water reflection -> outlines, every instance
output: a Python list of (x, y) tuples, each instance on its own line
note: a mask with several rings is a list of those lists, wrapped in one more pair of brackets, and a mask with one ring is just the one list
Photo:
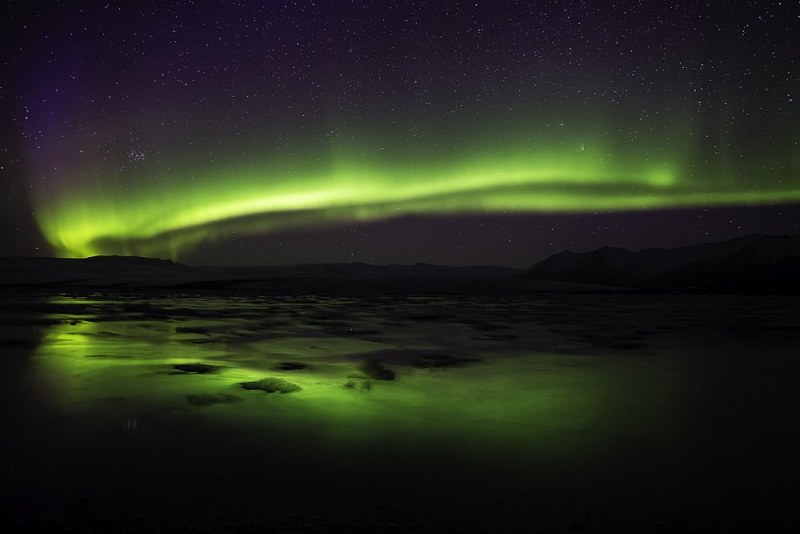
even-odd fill
[[(195, 418), (220, 418), (254, 428), (262, 421), (307, 429), (329, 445), (371, 440), (379, 427), (381, 436), (391, 433), (397, 439), (414, 434), (414, 440), (470, 438), (461, 448), (478, 439), (528, 450), (576, 448), (589, 434), (607, 434), (617, 425), (627, 426), (627, 421), (613, 421), (613, 411), (619, 409), (614, 393), (638, 367), (614, 354), (604, 354), (602, 366), (590, 361), (587, 354), (558, 354), (545, 350), (558, 343), (550, 331), (540, 332), (534, 317), (510, 316), (506, 312), (447, 299), (416, 299), (410, 303), (368, 301), (355, 303), (349, 299), (301, 299), (270, 302), (259, 299), (194, 298), (119, 301), (64, 298), (50, 300), (49, 305), (66, 305), (70, 312), (49, 314), (59, 323), (48, 328), (34, 357), (37, 372), (55, 409), (64, 412), (90, 411), (110, 413), (149, 412), (191, 411)], [(267, 377), (298, 385), (300, 391), (290, 394), (249, 391), (240, 386)], [(380, 380), (363, 373), (365, 360), (395, 371), (394, 380)], [(651, 399), (650, 422), (668, 417), (669, 401)], [(415, 367), (420, 358), (437, 356), (445, 365)], [(486, 332), (503, 331), (503, 337), (486, 336)]]
[[(721, 465), (708, 460), (709, 451), (726, 447), (725, 459), (743, 451), (721, 429), (705, 430), (702, 423), (717, 414), (720, 402), (742, 408), (725, 386), (708, 393), (721, 369), (732, 383), (751, 372), (754, 362), (749, 347), (756, 346), (778, 375), (795, 364), (787, 357), (797, 340), (791, 300), (736, 297), (737, 307), (724, 297), (570, 295), (515, 298), (466, 297), (354, 298), (164, 295), (56, 296), (45, 299), (19, 298), (2, 312), (19, 323), (4, 332), (7, 340), (19, 335), (25, 321), (39, 326), (26, 366), (10, 370), (25, 387), (8, 405), (19, 414), (11, 442), (8, 502), (23, 513), (71, 514), (74, 498), (115, 515), (173, 513), (177, 507), (190, 515), (241, 509), (251, 515), (264, 512), (265, 498), (291, 511), (313, 501), (327, 511), (318, 513), (319, 522), (357, 500), (368, 518), (385, 517), (384, 502), (427, 508), (434, 499), (443, 510), (481, 522), (502, 509), (524, 517), (558, 509), (556, 516), (536, 516), (540, 522), (576, 521), (576, 515), (606, 513), (606, 524), (664, 521), (675, 526), (731, 504), (725, 497), (700, 505), (700, 489), (716, 488)], [(783, 392), (781, 380), (765, 379), (758, 389), (784, 395), (785, 407), (796, 406), (797, 396)], [(297, 385), (285, 393), (241, 386), (266, 379)], [(393, 371), (393, 381), (371, 374), (365, 362)], [(212, 491), (214, 504), (196, 511)], [(225, 486), (224, 496), (210, 488)]]

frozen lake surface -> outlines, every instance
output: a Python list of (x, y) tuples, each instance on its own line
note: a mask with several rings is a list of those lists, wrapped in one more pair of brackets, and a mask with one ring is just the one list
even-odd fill
[(138, 293), (103, 294), (5, 290), (0, 311), (3, 409), (0, 524), (18, 530), (286, 531), (438, 532), (563, 531), (780, 531), (797, 525), (798, 491), (800, 298), (777, 296), (569, 294), (332, 297)]

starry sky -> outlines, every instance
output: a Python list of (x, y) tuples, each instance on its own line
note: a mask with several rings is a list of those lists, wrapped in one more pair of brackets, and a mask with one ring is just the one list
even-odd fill
[(131, 254), (164, 257), (195, 264), (270, 264), (312, 262), (491, 264), (525, 267), (552, 253), (610, 245), (638, 248), (692, 244), (755, 233), (800, 233), (800, 69), (795, 40), (800, 33), (800, 4), (796, 1), (476, 1), (307, 1), (5, 2), (2, 8), (2, 75), (0, 79), (0, 255), (60, 255)]

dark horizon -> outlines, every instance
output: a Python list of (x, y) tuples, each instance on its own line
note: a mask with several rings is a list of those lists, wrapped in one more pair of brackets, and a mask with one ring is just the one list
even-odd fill
[[(690, 209), (648, 213), (645, 220), (637, 213), (585, 215), (523, 215), (500, 217), (475, 217), (468, 220), (430, 217), (414, 217), (363, 224), (359, 227), (323, 227), (312, 233), (306, 231), (286, 232), (273, 236), (254, 236), (204, 245), (177, 258), (150, 256), (192, 266), (258, 267), (310, 264), (364, 263), (372, 265), (411, 265), (419, 263), (452, 266), (475, 266), (484, 265), (523, 269), (562, 251), (585, 252), (604, 247), (617, 247), (635, 251), (656, 248), (668, 249), (725, 241), (751, 235), (800, 235), (800, 204), (784, 206), (716, 209)], [(5, 241), (0, 257), (59, 257), (42, 240)], [(438, 239), (418, 243), (412, 248), (399, 250), (391, 244), (399, 232), (419, 232), (424, 229)], [(564, 230), (572, 236), (565, 241), (553, 238), (535, 240), (535, 236), (562, 236), (552, 228)], [(476, 229), (471, 235), (464, 236), (464, 225)], [(95, 254), (87, 257), (108, 255), (139, 256), (135, 254)], [(452, 239), (454, 235), (462, 238), (461, 243)], [(639, 233), (628, 230), (638, 225)], [(530, 238), (520, 236), (526, 230)]]

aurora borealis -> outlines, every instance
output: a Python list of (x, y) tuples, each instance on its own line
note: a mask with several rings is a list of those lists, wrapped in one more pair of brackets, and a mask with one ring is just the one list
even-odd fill
[[(439, 2), (332, 2), (156, 3), (145, 7), (113, 3), (45, 3), (9, 9), (13, 41), (4, 53), (15, 77), (4, 98), (22, 153), (5, 185), (10, 204), (24, 191), (38, 229), (57, 255), (127, 254), (179, 258), (206, 244), (291, 231), (296, 236), (332, 227), (343, 228), (413, 216), (463, 221), (466, 235), (477, 218), (496, 220), (511, 216), (581, 215), (589, 218), (610, 213), (668, 213), (672, 210), (795, 206), (800, 200), (800, 122), (797, 61), (791, 42), (800, 28), (798, 6), (790, 2), (738, 2), (718, 14), (713, 4), (640, 2), (610, 7), (574, 1), (443, 3)], [(779, 219), (777, 230), (797, 231), (797, 220)], [(401, 249), (424, 234), (387, 246)], [(532, 229), (517, 240), (537, 239)], [(574, 236), (563, 234), (561, 249)]]

